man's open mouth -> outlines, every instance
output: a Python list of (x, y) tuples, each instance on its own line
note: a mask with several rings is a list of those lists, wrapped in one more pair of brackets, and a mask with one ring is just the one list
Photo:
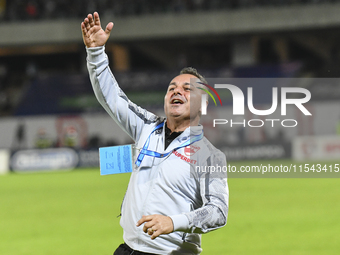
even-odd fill
[(182, 100), (178, 99), (173, 99), (172, 101), (171, 99), (171, 104), (183, 104), (184, 102)]

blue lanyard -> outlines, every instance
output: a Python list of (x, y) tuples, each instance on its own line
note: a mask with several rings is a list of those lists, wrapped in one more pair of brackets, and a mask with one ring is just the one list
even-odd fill
[(162, 122), (154, 128), (154, 129), (150, 134), (148, 138), (140, 152), (136, 161), (135, 164), (139, 167), (145, 155), (159, 158), (163, 158), (167, 156), (174, 151), (187, 146), (193, 143), (202, 139), (203, 137), (203, 132), (200, 134), (193, 137), (193, 139), (190, 139), (185, 142), (171, 151), (167, 153), (162, 154), (157, 152), (153, 151), (147, 149), (149, 145), (150, 141), (151, 134), (160, 128), (161, 128), (164, 126), (164, 122)]

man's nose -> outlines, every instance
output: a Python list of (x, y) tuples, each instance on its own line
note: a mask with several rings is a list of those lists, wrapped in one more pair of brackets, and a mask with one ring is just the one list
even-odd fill
[(177, 94), (182, 94), (182, 89), (180, 87), (176, 87), (174, 90), (174, 92), (177, 96)]

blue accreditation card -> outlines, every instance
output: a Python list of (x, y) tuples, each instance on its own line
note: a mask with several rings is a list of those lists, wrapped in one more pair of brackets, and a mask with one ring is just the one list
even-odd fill
[(133, 153), (134, 149), (133, 145), (124, 145), (120, 146), (105, 147), (99, 148), (100, 166), (100, 174), (103, 175), (126, 173), (132, 172), (133, 168)]

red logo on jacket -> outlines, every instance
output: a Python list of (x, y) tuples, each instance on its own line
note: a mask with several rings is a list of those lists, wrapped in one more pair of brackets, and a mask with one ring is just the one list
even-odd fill
[(192, 145), (190, 145), (184, 148), (184, 152), (186, 156), (191, 156), (195, 154), (200, 148), (200, 147)]

